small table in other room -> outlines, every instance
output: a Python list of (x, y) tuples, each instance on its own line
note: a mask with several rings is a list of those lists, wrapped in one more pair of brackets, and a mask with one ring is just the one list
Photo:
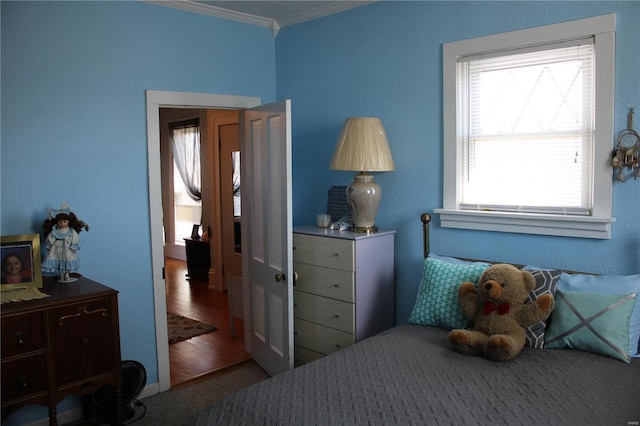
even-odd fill
[(208, 281), (208, 274), (210, 267), (210, 247), (209, 240), (194, 239), (188, 238), (184, 238), (186, 247), (187, 269), (187, 277), (199, 280)]

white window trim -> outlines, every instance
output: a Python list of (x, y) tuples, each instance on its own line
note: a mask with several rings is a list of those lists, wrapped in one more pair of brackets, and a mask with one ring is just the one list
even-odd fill
[[(605, 239), (611, 239), (611, 223), (616, 222), (612, 215), (613, 170), (609, 159), (613, 148), (615, 53), (615, 36), (616, 14), (609, 14), (596, 17), (448, 43), (443, 46), (443, 89), (444, 141), (443, 208), (433, 211), (440, 214), (441, 226), (454, 228)], [(595, 74), (596, 82), (595, 105), (596, 113), (594, 158), (593, 211), (591, 216), (553, 215), (459, 210), (458, 206), (459, 194), (458, 176), (462, 176), (457, 155), (459, 150), (456, 134), (456, 67), (458, 57), (485, 52), (504, 50), (543, 44), (561, 40), (568, 40), (592, 36), (595, 40), (596, 54)]]

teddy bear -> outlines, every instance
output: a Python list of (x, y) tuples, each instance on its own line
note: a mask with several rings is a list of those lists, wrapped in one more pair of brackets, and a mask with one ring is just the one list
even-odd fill
[(458, 290), (458, 298), (462, 313), (473, 322), (473, 330), (461, 329), (452, 330), (448, 335), (448, 340), (456, 351), (466, 354), (482, 356), (493, 361), (507, 361), (517, 356), (524, 346), (526, 336), (525, 329), (547, 318), (554, 306), (554, 298), (549, 294), (544, 294), (530, 303), (525, 303), (528, 295), (535, 285), (535, 279), (531, 273), (508, 264), (495, 264), (486, 269), (480, 279), (477, 287), (471, 282), (462, 283)]

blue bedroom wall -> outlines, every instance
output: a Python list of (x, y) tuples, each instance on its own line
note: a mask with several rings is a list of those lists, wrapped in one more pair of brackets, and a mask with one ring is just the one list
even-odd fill
[[(382, 118), (389, 136), (397, 171), (376, 175), (384, 193), (377, 223), (382, 227), (396, 230), (396, 321), (406, 322), (416, 294), (421, 270), (420, 213), (442, 206), (442, 43), (450, 41), (610, 13), (617, 13), (616, 104), (616, 131), (625, 127), (628, 106), (640, 107), (640, 33), (636, 30), (640, 12), (639, 2), (381, 2), (282, 29), (275, 41), (266, 29), (139, 2), (1, 2), (1, 110), (0, 231), (3, 235), (38, 232), (47, 210), (66, 201), (92, 229), (81, 234), (81, 273), (120, 290), (120, 315), (123, 359), (136, 359), (146, 364), (149, 384), (157, 381), (149, 225), (145, 90), (200, 92), (260, 97), (264, 101), (292, 98), (294, 224), (312, 223), (316, 213), (325, 210), (327, 190), (333, 185), (345, 185), (352, 180), (351, 173), (330, 171), (328, 166), (343, 120), (349, 116), (374, 115)], [(432, 225), (432, 250), (437, 253), (617, 274), (640, 273), (640, 180), (614, 184), (612, 240), (595, 240), (442, 229), (436, 215)], [(22, 424), (47, 415), (46, 408), (27, 408), (2, 424)]]
[[(145, 90), (213, 93), (258, 97), (267, 103), (275, 99), (275, 42), (268, 29), (140, 2), (15, 2), (1, 1), (1, 109), (1, 235), (39, 233), (48, 210), (66, 201), (91, 230), (80, 234), (81, 273), (118, 290), (123, 359), (136, 359), (146, 366), (149, 384), (158, 382), (150, 248)], [(35, 418), (48, 417), (45, 407), (28, 407), (8, 418), (6, 424), (24, 424)], [(71, 402), (65, 401), (57, 410), (63, 412)]]
[[(398, 2), (384, 1), (280, 30), (276, 43), (277, 97), (293, 99), (293, 179), (294, 221), (296, 225), (313, 223), (315, 214), (325, 210), (328, 189), (333, 185), (345, 185), (352, 181), (352, 173), (329, 171), (329, 164), (344, 118), (351, 116), (379, 116), (385, 125), (396, 167), (396, 171), (375, 174), (383, 192), (377, 223), (380, 227), (396, 230), (396, 322), (407, 322), (420, 282), (422, 246), (420, 214), (442, 206), (442, 156), (442, 45), (447, 42), (611, 13), (617, 14), (616, 88), (615, 95), (615, 130), (626, 128), (627, 109), (631, 106), (640, 107), (640, 33), (636, 27), (640, 15), (640, 2)], [(640, 180), (614, 183), (613, 213), (617, 220), (612, 226), (612, 240), (600, 240), (447, 229), (439, 227), (439, 216), (433, 215), (431, 248), (434, 253), (602, 273), (625, 274), (640, 273)]]

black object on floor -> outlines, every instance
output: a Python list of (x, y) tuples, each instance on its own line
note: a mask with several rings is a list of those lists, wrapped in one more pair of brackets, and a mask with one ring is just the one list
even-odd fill
[[(136, 399), (145, 387), (147, 378), (144, 366), (139, 362), (131, 360), (122, 361), (122, 384), (121, 388), (123, 421), (132, 423), (138, 420), (133, 418), (136, 414), (136, 406), (142, 405)], [(116, 388), (112, 386), (105, 386), (93, 394), (93, 404), (103, 416), (110, 420), (115, 420), (116, 416)]]

